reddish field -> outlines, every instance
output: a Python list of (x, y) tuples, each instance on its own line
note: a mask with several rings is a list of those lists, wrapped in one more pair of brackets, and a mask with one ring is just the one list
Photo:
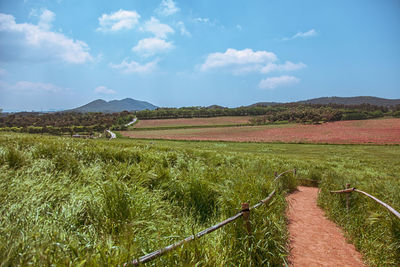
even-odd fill
[(139, 120), (137, 124), (135, 124), (134, 128), (140, 128), (161, 127), (185, 126), (195, 126), (200, 125), (198, 126), (213, 125), (220, 125), (243, 124), (248, 124), (250, 117), (248, 116), (226, 116), (222, 117), (200, 118), (192, 118), (172, 119), (168, 119), (146, 120)]
[(400, 119), (379, 119), (375, 120), (351, 121), (343, 121), (314, 125), (291, 124), (283, 125), (252, 126), (236, 127), (208, 128), (185, 129), (163, 130), (135, 131), (130, 131), (120, 132), (125, 136), (136, 138), (161, 139), (190, 140), (210, 140), (233, 141), (280, 142), (287, 142), (324, 143), (341, 144), (358, 143), (363, 144), (367, 143), (384, 144), (400, 144)]

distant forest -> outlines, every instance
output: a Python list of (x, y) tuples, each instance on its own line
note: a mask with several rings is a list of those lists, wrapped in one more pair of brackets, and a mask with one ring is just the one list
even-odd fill
[(249, 124), (256, 125), (291, 122), (302, 123), (319, 123), (343, 120), (359, 120), (375, 118), (386, 116), (400, 117), (400, 105), (387, 107), (367, 104), (355, 105), (348, 105), (330, 104), (326, 105), (318, 104), (309, 104), (290, 103), (265, 106), (255, 106), (232, 108), (226, 108), (215, 106), (211, 108), (203, 107), (161, 108), (154, 110), (147, 110), (132, 112), (125, 111), (117, 113), (82, 113), (72, 112), (40, 113), (28, 112), (8, 114), (3, 114), (0, 118), (0, 130), (5, 131), (9, 131), (35, 133), (68, 134), (82, 133), (89, 134), (96, 132), (101, 132), (106, 129), (121, 130), (128, 129), (125, 125), (136, 117), (140, 120), (157, 119), (190, 118), (201, 118), (223, 116), (254, 116), (250, 119)]

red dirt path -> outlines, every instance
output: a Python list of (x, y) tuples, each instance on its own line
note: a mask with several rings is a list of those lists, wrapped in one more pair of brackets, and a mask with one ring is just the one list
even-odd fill
[(287, 213), (289, 220), (290, 244), (291, 253), (289, 259), (291, 266), (364, 266), (360, 253), (356, 251), (353, 245), (346, 242), (341, 230), (335, 224), (324, 217), (324, 212), (318, 207), (316, 202), (318, 192), (318, 188), (305, 187), (299, 186), (297, 191), (291, 194), (287, 198), (289, 204), (289, 208)]
[(237, 141), (244, 142), (248, 141), (259, 142), (302, 142), (306, 143), (361, 144), (371, 143), (378, 144), (400, 144), (400, 119), (391, 118), (389, 119), (378, 119), (358, 121), (342, 121), (326, 123), (319, 125), (288, 124), (284, 125), (249, 126), (239, 127), (207, 128), (140, 131), (129, 131), (121, 132), (123, 135), (134, 138), (163, 139), (188, 140), (205, 140), (228, 141)]

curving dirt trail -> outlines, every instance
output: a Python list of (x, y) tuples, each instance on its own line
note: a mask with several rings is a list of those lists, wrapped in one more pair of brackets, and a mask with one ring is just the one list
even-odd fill
[(325, 217), (323, 212), (317, 205), (317, 200), (318, 188), (306, 187), (299, 186), (297, 191), (291, 194), (287, 198), (289, 204), (289, 208), (287, 213), (289, 220), (290, 244), (291, 253), (289, 260), (292, 266), (365, 266), (362, 260), (360, 253), (356, 251), (354, 246), (346, 242), (341, 230), (332, 222)]

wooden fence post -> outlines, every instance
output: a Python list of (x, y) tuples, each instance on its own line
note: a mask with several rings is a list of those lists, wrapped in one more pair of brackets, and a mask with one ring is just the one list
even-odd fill
[(253, 234), (251, 232), (250, 214), (249, 203), (242, 203), (241, 206), (241, 210), (243, 215), (243, 219), (245, 223), (248, 234), (249, 235)]
[(297, 169), (295, 168), (294, 168), (294, 175), (295, 177), (297, 173)]
[[(349, 201), (349, 196), (350, 198), (349, 194), (351, 193), (346, 193), (346, 207), (348, 211), (349, 209), (349, 203), (350, 205)], [(350, 187), (350, 183), (347, 183), (346, 185), (346, 189), (349, 189)]]

